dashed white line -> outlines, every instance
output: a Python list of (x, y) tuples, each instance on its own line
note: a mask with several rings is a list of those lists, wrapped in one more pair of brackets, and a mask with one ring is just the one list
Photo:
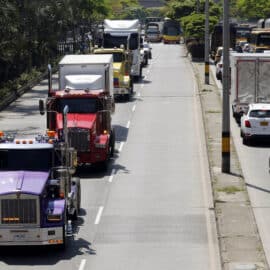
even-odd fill
[(119, 147), (118, 151), (121, 152), (124, 145), (124, 142), (121, 142)]
[(129, 129), (131, 122), (132, 121), (128, 121), (126, 127), (128, 129)]
[(135, 104), (132, 108), (133, 113), (134, 112), (136, 108), (136, 106)]
[(80, 262), (79, 270), (83, 270), (85, 266), (86, 262), (86, 259), (82, 259), (81, 264)]
[(104, 207), (102, 206), (100, 206), (95, 220), (95, 225), (99, 224), (100, 220)]
[(141, 95), (141, 93), (138, 93), (137, 96), (140, 97)]
[(111, 183), (115, 174), (116, 170), (114, 169), (113, 169), (109, 178), (108, 181), (109, 182)]

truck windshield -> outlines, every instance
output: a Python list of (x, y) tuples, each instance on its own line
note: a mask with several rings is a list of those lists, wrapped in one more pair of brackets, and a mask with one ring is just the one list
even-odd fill
[(168, 27), (164, 27), (164, 34), (166, 35), (170, 35), (175, 36), (180, 34), (180, 31), (178, 27), (176, 26), (166, 26)]
[[(104, 48), (113, 48), (115, 47), (120, 48), (121, 45), (124, 45), (127, 50), (127, 42), (128, 36), (119, 36), (111, 35), (107, 33), (108, 34), (104, 34), (104, 45), (103, 43)], [(139, 48), (138, 35), (137, 33), (133, 33), (130, 35), (130, 39), (129, 48), (132, 50)]]
[(123, 54), (121, 53), (115, 53), (117, 52), (113, 53), (113, 62), (117, 62), (115, 63), (119, 62), (123, 62), (124, 60)]
[(259, 46), (270, 46), (270, 33), (265, 33), (263, 34), (259, 34), (257, 42), (258, 47)]
[(0, 149), (0, 171), (7, 170), (21, 170), (42, 171), (49, 171), (53, 166), (54, 160), (53, 153), (54, 153), (52, 149)]
[(102, 54), (113, 54), (113, 62), (116, 63), (123, 62), (125, 60), (124, 57), (123, 53), (119, 52), (102, 52)]
[(155, 33), (153, 34), (158, 33), (159, 33), (159, 32), (158, 28), (148, 28), (147, 30), (147, 34)]
[(62, 99), (59, 99), (58, 101), (58, 105), (57, 110), (59, 113), (63, 112), (65, 106), (68, 105), (69, 109), (69, 113), (96, 113), (98, 110), (98, 100), (94, 98), (93, 99), (87, 98), (89, 99), (77, 98), (78, 99), (73, 98), (71, 99), (66, 98)]

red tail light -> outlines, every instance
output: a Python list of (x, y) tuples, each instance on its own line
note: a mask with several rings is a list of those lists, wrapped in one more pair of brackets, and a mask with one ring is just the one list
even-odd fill
[(251, 125), (249, 120), (245, 120), (244, 124), (245, 122), (245, 127), (250, 128), (251, 128)]

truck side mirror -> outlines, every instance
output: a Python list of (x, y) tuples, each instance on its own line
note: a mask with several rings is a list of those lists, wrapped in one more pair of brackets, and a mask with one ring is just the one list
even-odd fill
[(44, 101), (43, 100), (39, 100), (39, 107), (40, 115), (44, 115), (45, 114)]

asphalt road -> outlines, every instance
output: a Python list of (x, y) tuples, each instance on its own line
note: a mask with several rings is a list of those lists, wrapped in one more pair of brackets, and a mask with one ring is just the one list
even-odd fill
[[(181, 45), (173, 45), (153, 44), (153, 59), (143, 71), (144, 78), (135, 85), (135, 95), (131, 102), (120, 101), (116, 105), (116, 111), (113, 117), (113, 123), (116, 130), (117, 152), (106, 173), (99, 173), (90, 169), (80, 171), (82, 190), (82, 209), (74, 238), (69, 240), (67, 250), (63, 252), (49, 248), (39, 248), (5, 249), (0, 251), (0, 269), (55, 269), (60, 270), (109, 269), (150, 270), (169, 269), (216, 270), (219, 261), (215, 244), (214, 225), (209, 208), (212, 204), (209, 189), (209, 182), (200, 111), (194, 77), (188, 60)], [(38, 99), (46, 97), (46, 83), (43, 82), (0, 114), (0, 127), (4, 130), (27, 135), (42, 131), (45, 127), (45, 117), (38, 114)]]

